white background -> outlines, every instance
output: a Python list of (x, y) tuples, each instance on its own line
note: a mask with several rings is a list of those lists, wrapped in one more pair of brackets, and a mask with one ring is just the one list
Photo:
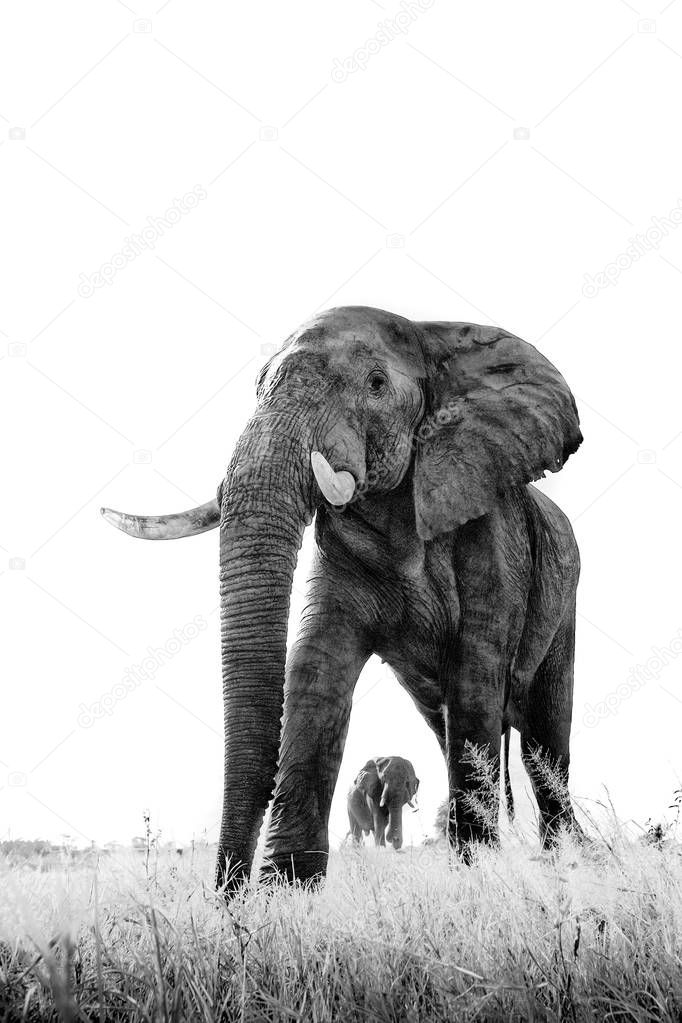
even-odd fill
[[(254, 378), (269, 351), (318, 308), (361, 302), (415, 317), (497, 323), (537, 345), (564, 372), (578, 399), (585, 442), (563, 472), (542, 484), (572, 517), (581, 550), (572, 785), (578, 797), (603, 799), (606, 785), (621, 816), (641, 821), (664, 814), (681, 775), (682, 657), (674, 658), (597, 721), (584, 715), (676, 636), (682, 624), (682, 419), (679, 402), (682, 229), (651, 225), (681, 206), (679, 100), (682, 83), (682, 2), (466, 2), (403, 6), (392, 0), (226, 3), (181, 0), (15, 3), (4, 4), (0, 48), (0, 166), (3, 252), (0, 276), (0, 407), (2, 417), (0, 835), (128, 841), (141, 830), (144, 807), (165, 838), (216, 837), (222, 792), (222, 721), (217, 603), (217, 532), (171, 544), (143, 544), (113, 530), (97, 515), (101, 503), (140, 513), (169, 512), (211, 499), (254, 402)], [(361, 678), (332, 817), (332, 840), (346, 832), (344, 797), (349, 781), (368, 756), (398, 753), (411, 757), (422, 780), (422, 814), (409, 819), (411, 837), (420, 839), (445, 791), (445, 772), (435, 740), (385, 667), (372, 660)], [(208, 627), (89, 729), (79, 724), (79, 707), (103, 698), (129, 669), (200, 614)], [(77, 289), (155, 218), (199, 184), (207, 197), (87, 299)], [(584, 291), (585, 280), (625, 254), (631, 237), (648, 232), (653, 244), (608, 287)], [(292, 629), (303, 599), (304, 569), (293, 593)]]

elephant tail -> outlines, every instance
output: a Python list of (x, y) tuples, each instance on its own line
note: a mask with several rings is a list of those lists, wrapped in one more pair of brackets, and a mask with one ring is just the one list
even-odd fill
[(503, 733), (504, 747), (504, 788), (507, 813), (510, 821), (514, 821), (514, 800), (509, 771), (510, 732), (512, 727), (507, 725)]

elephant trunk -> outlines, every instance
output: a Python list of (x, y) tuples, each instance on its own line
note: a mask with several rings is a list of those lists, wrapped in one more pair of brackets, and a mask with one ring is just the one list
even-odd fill
[(299, 414), (298, 423), (292, 414), (261, 407), (248, 424), (231, 459), (223, 486), (220, 531), (221, 644), (225, 726), (225, 774), (223, 810), (218, 852), (217, 884), (232, 890), (248, 876), (264, 814), (274, 786), (280, 737), (289, 607), (293, 575), (306, 524), (311, 521), (313, 505), (310, 459), (310, 436)]

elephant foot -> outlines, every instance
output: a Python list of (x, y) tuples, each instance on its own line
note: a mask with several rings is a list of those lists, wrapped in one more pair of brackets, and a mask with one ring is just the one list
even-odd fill
[(465, 822), (458, 824), (453, 823), (450, 828), (448, 836), (450, 846), (459, 861), (470, 867), (474, 861), (476, 850), (482, 846), (499, 848), (499, 835), (497, 831), (477, 823)]
[(540, 826), (540, 837), (543, 849), (552, 850), (558, 845), (562, 834), (567, 834), (579, 844), (589, 847), (593, 842), (586, 834), (572, 813), (563, 815), (559, 818), (555, 818), (547, 823)]
[(286, 879), (290, 884), (297, 881), (308, 887), (317, 887), (324, 881), (327, 869), (328, 852), (301, 850), (287, 854), (276, 854), (269, 856), (261, 871), (261, 879), (266, 880), (274, 878)]
[(215, 877), (215, 889), (221, 893), (228, 902), (235, 897), (244, 885), (248, 884), (250, 875), (250, 869), (248, 865), (248, 858), (235, 854), (229, 856), (222, 848), (218, 853)]

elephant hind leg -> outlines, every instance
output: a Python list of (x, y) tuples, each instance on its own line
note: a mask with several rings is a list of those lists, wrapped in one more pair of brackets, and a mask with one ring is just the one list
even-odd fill
[(521, 727), (521, 753), (523, 762), (532, 783), (540, 815), (540, 837), (544, 847), (552, 846), (559, 829), (563, 826), (581, 835), (568, 794), (568, 781), (570, 758), (569, 749), (573, 694), (575, 611), (573, 606), (566, 618), (559, 627), (544, 659), (538, 668), (528, 690), (525, 719)]

